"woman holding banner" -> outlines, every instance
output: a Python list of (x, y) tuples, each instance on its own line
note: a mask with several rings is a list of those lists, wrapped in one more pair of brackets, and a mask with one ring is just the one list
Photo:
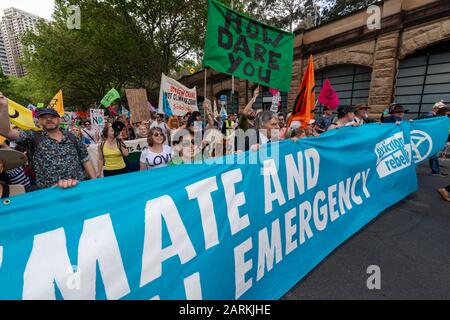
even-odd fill
[(128, 150), (120, 136), (123, 129), (123, 127), (112, 127), (116, 124), (124, 124), (120, 122), (116, 122), (115, 124), (108, 123), (103, 130), (102, 135), (103, 140), (99, 147), (99, 154), (98, 171), (97, 176), (101, 177), (102, 171), (105, 178), (106, 177), (113, 176), (126, 173), (126, 166), (124, 158), (128, 156)]
[(142, 152), (140, 160), (140, 169), (141, 171), (158, 168), (166, 167), (168, 163), (172, 160), (172, 148), (169, 146), (164, 144), (166, 140), (164, 133), (161, 128), (156, 127), (149, 130), (147, 139), (148, 143), (148, 147)]

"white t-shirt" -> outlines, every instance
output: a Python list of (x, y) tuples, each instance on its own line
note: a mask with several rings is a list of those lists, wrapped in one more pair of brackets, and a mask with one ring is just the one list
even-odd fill
[(81, 131), (83, 136), (87, 139), (91, 141), (91, 144), (95, 144), (97, 142), (94, 139), (96, 138), (97, 132), (95, 129), (88, 130), (87, 128), (83, 128)]
[(153, 152), (147, 148), (143, 151), (141, 155), (140, 162), (147, 165), (148, 169), (161, 168), (167, 166), (167, 165), (172, 159), (172, 148), (164, 144), (162, 153), (157, 153)]

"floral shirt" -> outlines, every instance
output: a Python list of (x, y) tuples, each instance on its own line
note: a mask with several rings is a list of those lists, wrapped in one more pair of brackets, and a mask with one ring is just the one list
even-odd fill
[(89, 157), (87, 149), (80, 139), (74, 137), (73, 141), (69, 138), (67, 131), (62, 131), (63, 135), (63, 139), (59, 142), (49, 137), (47, 132), (43, 131), (39, 133), (32, 131), (27, 131), (19, 130), (21, 136), (15, 143), (25, 146), (31, 151), (35, 142), (34, 136), (38, 133), (42, 135), (38, 144), (35, 148), (30, 160), (33, 169), (36, 175), (36, 182), (39, 187), (47, 188), (52, 186), (62, 179), (74, 179), (80, 181), (84, 179), (84, 174), (83, 163), (89, 161)]

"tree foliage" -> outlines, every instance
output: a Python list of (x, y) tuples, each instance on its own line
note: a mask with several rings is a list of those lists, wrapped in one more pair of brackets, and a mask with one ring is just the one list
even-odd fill
[[(173, 72), (188, 59), (200, 54), (203, 46), (206, 17), (206, 1), (188, 0), (136, 0), (132, 1), (120, 0), (55, 0), (56, 8), (53, 22), (49, 24), (41, 24), (37, 35), (30, 33), (23, 38), (24, 45), (33, 45), (36, 50), (27, 52), (25, 56), (25, 67), (42, 85), (55, 91), (62, 88), (68, 104), (86, 106), (99, 101), (111, 87), (120, 88), (143, 87), (151, 91), (158, 88), (162, 72), (169, 74)], [(81, 10), (81, 30), (69, 30), (67, 26), (68, 15), (66, 9), (70, 5), (78, 5)]]
[(246, 9), (250, 15), (259, 20), (264, 21), (269, 24), (291, 32), (304, 23), (310, 24), (315, 15), (318, 17), (319, 12), (315, 10), (316, 3), (312, 0), (249, 0), (246, 5)]
[[(124, 88), (147, 88), (149, 96), (157, 96), (162, 72), (176, 77), (192, 67), (199, 69), (202, 58), (207, 17), (207, 0), (55, 0), (54, 22), (40, 24), (37, 34), (28, 33), (21, 39), (26, 48), (33, 46), (34, 50), (25, 52), (24, 64), (29, 74), (23, 79), (12, 81), (11, 89), (19, 100), (29, 99), (33, 103), (41, 102), (48, 103), (58, 89), (63, 89), (66, 105), (86, 108), (99, 101), (110, 88), (114, 87), (124, 94)], [(233, 0), (234, 8), (254, 18), (289, 31), (295, 29), (300, 25), (310, 27), (312, 17), (317, 16), (317, 3), (325, 19), (331, 19), (374, 2), (369, 0)], [(70, 17), (66, 9), (72, 4), (81, 8), (81, 28), (72, 30), (68, 29), (67, 22)], [(232, 0), (221, 0), (227, 5), (231, 5)]]
[(7, 93), (10, 87), (10, 81), (9, 77), (5, 76), (0, 67), (0, 92), (4, 93), (5, 94)]
[(374, 3), (381, 2), (378, 0), (323, 0), (323, 9), (322, 14), (323, 18), (323, 22), (330, 21), (349, 14), (353, 12), (367, 7)]
[(244, 7), (248, 14), (257, 19), (291, 32), (298, 28), (303, 28), (307, 29), (315, 26), (321, 23), (341, 17), (355, 11), (366, 7), (374, 3), (379, 2), (379, 0), (244, 0)]

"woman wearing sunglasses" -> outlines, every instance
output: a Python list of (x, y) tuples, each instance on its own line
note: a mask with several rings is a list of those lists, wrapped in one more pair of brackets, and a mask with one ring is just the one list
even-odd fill
[(195, 138), (194, 134), (193, 134), (187, 130), (183, 129), (183, 131), (180, 135), (179, 143), (174, 147), (173, 160), (169, 164), (169, 166), (184, 164), (191, 164), (200, 162), (203, 158), (202, 150), (204, 143), (204, 141)]
[(170, 146), (164, 144), (166, 138), (164, 134), (162, 129), (158, 127), (155, 127), (151, 129), (150, 128), (147, 139), (148, 143), (148, 147), (142, 152), (140, 160), (140, 171), (146, 170), (165, 167), (172, 159), (172, 150)]

